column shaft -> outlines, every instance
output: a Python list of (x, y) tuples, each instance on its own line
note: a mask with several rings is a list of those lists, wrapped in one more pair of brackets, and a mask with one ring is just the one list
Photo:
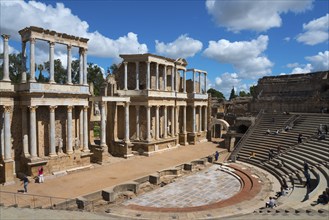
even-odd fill
[(199, 93), (202, 94), (201, 85), (201, 72), (199, 72)]
[(87, 73), (88, 75), (87, 70), (88, 65), (87, 62), (87, 49), (84, 49), (84, 57), (83, 55), (84, 59), (84, 63), (83, 61), (84, 65), (84, 72), (83, 76), (84, 74), (83, 81), (84, 81), (83, 83), (84, 85), (88, 85)]
[(140, 140), (140, 106), (135, 105), (137, 106), (135, 106), (136, 112), (136, 140)]
[(84, 68), (83, 61), (84, 63), (83, 59), (83, 55), (84, 51), (83, 48), (79, 48), (79, 84), (82, 85), (83, 83), (83, 76)]
[(156, 120), (155, 118), (156, 122), (156, 128), (155, 126), (156, 129), (155, 134), (156, 132), (156, 137), (155, 137), (157, 141), (159, 138), (159, 128), (160, 124), (159, 113), (159, 106), (156, 106)]
[(36, 131), (36, 111), (37, 107), (35, 106), (30, 106), (30, 149), (31, 157), (33, 158), (37, 157), (37, 148)]
[(179, 106), (175, 106), (175, 135), (176, 137), (179, 133), (179, 108), (180, 108)]
[(195, 89), (195, 72), (193, 69), (193, 91), (191, 92), (195, 93), (196, 92)]
[(147, 61), (146, 63), (147, 65), (147, 71), (146, 82), (146, 86), (147, 88), (145, 89), (150, 90), (150, 80), (151, 82), (150, 77), (150, 62)]
[(167, 138), (167, 130), (168, 132), (167, 128), (168, 130), (167, 125), (167, 106), (164, 106), (164, 138)]
[(12, 159), (11, 154), (11, 117), (12, 107), (10, 106), (5, 106), (4, 109), (4, 145), (4, 159), (5, 161), (10, 160)]
[(163, 72), (163, 76), (164, 90), (165, 92), (167, 89), (167, 80), (166, 67), (168, 66), (164, 65)]
[(101, 146), (105, 146), (106, 144), (106, 102), (101, 102)]
[(183, 70), (183, 92), (186, 93), (186, 72), (187, 71)]
[(203, 131), (202, 130), (202, 106), (199, 106), (199, 132)]
[(135, 62), (136, 64), (136, 86), (135, 90), (139, 90), (139, 62)]
[(150, 109), (151, 111), (151, 106), (147, 106), (147, 113), (146, 111), (147, 115), (147, 132), (146, 130), (147, 134), (147, 141), (150, 141), (151, 137), (150, 136), (151, 130), (150, 132), (151, 122), (151, 113)]
[(56, 154), (55, 137), (55, 112), (56, 106), (50, 106), (50, 137), (50, 146), (49, 155), (51, 156), (55, 156)]
[(128, 101), (125, 105), (125, 136), (124, 140), (125, 142), (129, 142), (130, 141), (129, 128), (129, 104)]
[(29, 151), (28, 133), (27, 122), (27, 110), (25, 106), (24, 105), (21, 109), (22, 121), (22, 132), (23, 148), (23, 156), (28, 157), (30, 156)]
[(30, 40), (30, 80), (28, 81), (32, 82), (36, 82), (35, 77), (35, 40), (36, 39), (32, 38)]
[(83, 151), (86, 152), (90, 152), (88, 144), (88, 135), (89, 137), (88, 130), (88, 106), (84, 106), (83, 113), (83, 138), (84, 136), (83, 141)]
[(128, 79), (127, 78), (127, 73), (128, 69), (127, 71), (128, 65), (127, 67), (128, 63), (126, 62), (124, 62), (124, 90), (127, 90), (128, 89), (127, 84)]
[(155, 84), (156, 82), (156, 88), (154, 89), (159, 90), (159, 65), (160, 64), (156, 63), (156, 79)]
[(72, 135), (72, 108), (73, 108), (72, 106), (68, 106), (67, 109), (67, 146), (66, 150), (67, 148), (67, 153), (70, 154), (73, 152)]
[(67, 45), (67, 84), (72, 84), (72, 78), (71, 80), (72, 76), (71, 78), (72, 73), (71, 66), (71, 45)]
[(207, 131), (208, 130), (208, 126), (207, 123), (208, 125), (207, 121), (208, 123), (207, 114), (207, 106), (204, 106), (204, 131)]
[(50, 76), (49, 82), (51, 83), (55, 83), (54, 76), (54, 47), (55, 43), (53, 42), (49, 42), (49, 57), (50, 73), (49, 72)]
[(186, 134), (186, 106), (183, 106), (183, 133)]
[(204, 94), (207, 94), (207, 75), (208, 74), (204, 73)]
[(83, 129), (84, 125), (84, 114), (83, 105), (80, 110), (79, 119), (79, 148), (82, 149), (83, 149), (84, 143), (84, 127)]
[(22, 42), (22, 55), (21, 62), (22, 68), (21, 83), (26, 83), (27, 79), (26, 70), (26, 42)]
[(196, 131), (196, 106), (192, 106), (192, 132), (195, 133)]
[(174, 110), (174, 106), (172, 106), (171, 109), (171, 136), (174, 137), (175, 135), (175, 125), (174, 118), (175, 120)]
[(2, 34), (3, 42), (3, 77), (2, 81), (10, 81), (9, 72), (9, 51), (8, 42), (10, 35), (8, 35)]
[(172, 66), (171, 69), (171, 91), (175, 91), (174, 78), (174, 66)]

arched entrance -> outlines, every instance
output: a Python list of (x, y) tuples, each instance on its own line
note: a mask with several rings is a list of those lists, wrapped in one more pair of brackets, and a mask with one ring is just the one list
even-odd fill
[(226, 133), (228, 130), (230, 126), (228, 122), (222, 119), (212, 118), (211, 117), (211, 121), (209, 125), (209, 126), (211, 133), (211, 138), (221, 138), (224, 131)]

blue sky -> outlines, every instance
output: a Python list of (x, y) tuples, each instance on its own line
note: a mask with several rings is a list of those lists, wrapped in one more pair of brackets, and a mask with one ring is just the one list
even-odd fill
[[(46, 1), (30, 1), (0, 0), (0, 33), (12, 35), (9, 42), (12, 52), (20, 51), (21, 45), (18, 30), (28, 26), (38, 26), (56, 31), (89, 38), (88, 62), (94, 63), (106, 70), (111, 64), (120, 62), (119, 54), (140, 53), (152, 53), (173, 58), (183, 57), (187, 59), (189, 68), (196, 68), (208, 71), (209, 86), (223, 92), (227, 99), (233, 85), (237, 91), (243, 90), (247, 91), (251, 85), (256, 84), (258, 79), (264, 76), (285, 74), (304, 73), (329, 69), (329, 51), (328, 47), (329, 19), (329, 1), (325, 0), (314, 1), (310, 0), (229, 0), (206, 1), (202, 0), (136, 1), (118, 0), (114, 1), (96, 0)], [(42, 63), (48, 60), (48, 47), (46, 43), (38, 41), (36, 52), (37, 64)], [(55, 51), (55, 58), (60, 58), (66, 66), (66, 56), (65, 47), (56, 44)], [(79, 57), (77, 49), (73, 51), (73, 58)], [(2, 53), (2, 41), (0, 49)]]

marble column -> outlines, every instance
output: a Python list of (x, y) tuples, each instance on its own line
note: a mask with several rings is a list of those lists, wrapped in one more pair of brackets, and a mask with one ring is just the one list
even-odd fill
[(195, 133), (196, 131), (196, 106), (192, 106), (192, 132)]
[(201, 85), (201, 72), (199, 72), (199, 93), (202, 94)]
[(56, 152), (55, 139), (55, 112), (56, 106), (51, 106), (49, 107), (50, 113), (50, 130), (49, 134), (50, 138), (50, 143), (49, 156), (56, 156)]
[(186, 93), (186, 70), (183, 70), (183, 92)]
[(29, 81), (32, 82), (36, 82), (35, 75), (35, 40), (36, 39), (32, 38), (30, 40), (30, 77)]
[(174, 66), (171, 66), (171, 91), (175, 91), (174, 78)]
[(90, 152), (88, 144), (88, 135), (89, 137), (88, 130), (88, 106), (84, 106), (83, 109), (83, 151), (86, 152)]
[(136, 66), (136, 86), (135, 90), (139, 90), (139, 62), (135, 62)]
[(71, 62), (71, 50), (72, 46), (71, 45), (67, 45), (67, 84), (72, 84), (72, 79), (71, 75), (72, 77)]
[(175, 135), (176, 137), (179, 133), (179, 112), (180, 106), (176, 106), (174, 107), (175, 109)]
[(186, 134), (186, 106), (183, 106), (183, 133)]
[(135, 105), (137, 106), (135, 106), (136, 112), (136, 140), (138, 140), (139, 142), (140, 138), (140, 106)]
[(79, 148), (82, 149), (83, 149), (84, 143), (84, 129), (83, 131), (84, 123), (84, 119), (83, 121), (84, 116), (84, 112), (83, 108), (85, 107), (81, 106), (79, 116)]
[(101, 146), (106, 146), (106, 102), (101, 102), (101, 135), (100, 133), (101, 139)]
[(84, 59), (83, 65), (84, 67), (83, 82), (83, 84), (87, 86), (88, 84), (87, 73), (88, 75), (87, 68), (88, 67), (87, 60), (87, 50), (85, 47), (84, 52), (84, 57), (83, 55)]
[(168, 132), (167, 128), (168, 130), (167, 125), (167, 106), (164, 106), (164, 138), (167, 138), (167, 130)]
[(164, 65), (163, 72), (163, 81), (164, 85), (163, 83), (164, 87), (164, 91), (167, 91), (167, 80), (166, 67), (168, 66)]
[(147, 107), (147, 113), (146, 111), (147, 115), (147, 127), (146, 131), (147, 135), (147, 141), (150, 141), (151, 139), (150, 135), (151, 131), (150, 127), (151, 129), (151, 106), (147, 106), (146, 109)]
[(26, 158), (30, 156), (29, 151), (28, 133), (27, 123), (27, 108), (24, 106), (23, 105), (21, 109), (22, 121), (22, 132), (23, 156)]
[(2, 34), (3, 42), (3, 77), (2, 81), (10, 81), (9, 72), (9, 52), (8, 41), (10, 37), (10, 35)]
[(156, 88), (154, 89), (159, 90), (159, 63), (156, 63), (156, 78), (155, 82), (156, 84)]
[(22, 68), (21, 83), (26, 83), (27, 79), (26, 68), (26, 42), (22, 42), (22, 53), (21, 64)]
[(156, 129), (155, 134), (156, 132), (156, 136), (155, 139), (158, 140), (159, 140), (159, 135), (160, 137), (159, 132), (160, 123), (159, 114), (159, 106), (156, 106), (156, 120), (155, 118), (156, 122), (156, 127), (155, 127)]
[(199, 106), (199, 132), (203, 131), (202, 130), (202, 106)]
[(130, 142), (129, 127), (129, 102), (126, 102), (125, 105), (125, 135), (124, 140), (126, 143)]
[(30, 108), (30, 153), (32, 158), (36, 158), (37, 156), (37, 143), (36, 126), (36, 112), (37, 106), (32, 106), (28, 107)]
[(150, 78), (150, 62), (148, 61), (146, 62), (147, 66), (147, 70), (146, 81), (146, 89), (149, 90), (150, 90), (151, 79)]
[(72, 139), (73, 141), (72, 134), (72, 108), (74, 107), (70, 106), (67, 106), (67, 146), (66, 151), (67, 149), (67, 154), (72, 154), (73, 152), (73, 148)]
[(54, 49), (55, 43), (53, 42), (49, 42), (49, 60), (50, 74), (49, 72), (50, 77), (49, 82), (51, 83), (55, 83), (54, 76)]
[(128, 78), (127, 80), (128, 75), (127, 77), (128, 72), (127, 74), (128, 70), (128, 62), (123, 62), (124, 64), (124, 90), (128, 90), (128, 85), (127, 87)]
[(208, 124), (207, 121), (208, 123), (207, 114), (207, 106), (204, 106), (204, 131), (207, 131), (208, 130), (208, 126), (206, 125)]
[(82, 85), (83, 83), (83, 76), (84, 68), (83, 61), (84, 63), (83, 59), (84, 55), (84, 50), (83, 48), (79, 48), (79, 84)]
[(195, 87), (195, 70), (193, 70), (193, 91), (191, 92), (195, 93), (196, 92)]
[(175, 117), (174, 106), (172, 106), (171, 109), (171, 136), (174, 137), (175, 135), (175, 121), (174, 123)]
[(11, 122), (12, 106), (4, 106), (4, 146), (4, 160), (7, 161), (11, 160), (12, 159), (11, 154), (11, 148), (12, 150), (11, 141)]
[(204, 73), (204, 94), (207, 94), (207, 73)]

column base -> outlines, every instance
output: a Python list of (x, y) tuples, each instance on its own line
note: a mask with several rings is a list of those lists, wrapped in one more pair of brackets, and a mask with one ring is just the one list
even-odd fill
[(1, 173), (0, 180), (2, 182), (6, 185), (10, 185), (14, 183), (15, 183), (14, 168), (14, 161), (10, 159), (11, 160), (6, 160), (5, 159), (4, 164), (1, 164), (0, 169)]
[(180, 134), (179, 135), (179, 144), (185, 146), (190, 144), (187, 142), (187, 134), (186, 133), (182, 133)]
[(50, 153), (49, 155), (50, 157), (54, 157), (59, 156), (55, 153)]
[(197, 140), (197, 134), (195, 133), (188, 133), (187, 136), (187, 140), (189, 144), (194, 145), (196, 144)]

